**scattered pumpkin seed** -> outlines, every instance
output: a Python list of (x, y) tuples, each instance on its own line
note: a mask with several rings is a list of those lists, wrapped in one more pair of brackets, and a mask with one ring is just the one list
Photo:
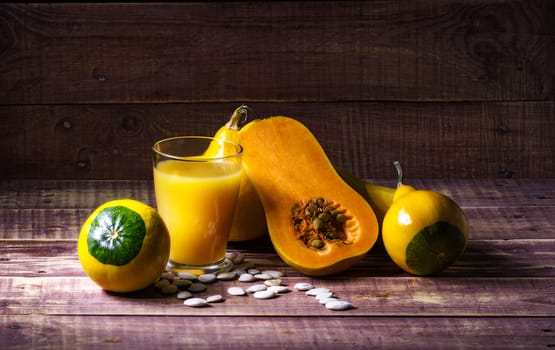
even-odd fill
[(336, 297), (332, 296), (331, 297), (325, 298), (323, 298), (317, 301), (321, 304), (325, 304), (332, 301), (335, 301), (340, 300)]
[(185, 299), (184, 304), (185, 305), (192, 307), (201, 307), (207, 305), (207, 303), (205, 299), (196, 297), (195, 298), (191, 298)]
[(173, 281), (173, 285), (174, 283), (179, 289), (184, 290), (188, 288), (193, 282), (190, 280), (178, 278)]
[(244, 255), (241, 253), (237, 252), (233, 258), (231, 258), (231, 261), (236, 265), (241, 264), (244, 260)]
[(333, 296), (333, 292), (329, 291), (331, 292), (318, 293), (320, 294), (315, 295), (315, 299), (318, 300), (319, 300), (332, 297)]
[(305, 294), (311, 296), (315, 296), (319, 294), (326, 293), (330, 292), (331, 291), (327, 288), (323, 288), (322, 287), (318, 288), (313, 288), (305, 292)]
[(252, 275), (248, 273), (244, 273), (240, 275), (238, 280), (241, 282), (253, 282), (257, 280), (257, 278)]
[(243, 274), (245, 274), (248, 272), (245, 269), (241, 268), (236, 268), (229, 272), (233, 272), (238, 276), (239, 276)]
[(311, 284), (306, 282), (300, 282), (295, 284), (294, 288), (299, 291), (307, 291), (314, 288), (315, 287)]
[(280, 278), (284, 276), (284, 273), (280, 271), (274, 270), (263, 270), (262, 273), (270, 275), (271, 277), (275, 279)]
[(217, 279), (223, 281), (228, 281), (237, 278), (237, 274), (234, 272), (222, 272), (217, 275)]
[(231, 287), (227, 289), (228, 294), (236, 296), (242, 296), (246, 294), (245, 290), (243, 288), (239, 287)]
[(266, 273), (260, 273), (253, 276), (260, 280), (267, 280), (272, 279), (272, 276)]
[(276, 293), (281, 294), (285, 293), (290, 292), (290, 291), (289, 287), (285, 286), (277, 285), (273, 286), (271, 286), (267, 288), (268, 291), (272, 291)]
[(218, 294), (214, 295), (212, 295), (206, 298), (206, 302), (209, 303), (217, 303), (225, 301), (224, 297), (222, 295)]
[(226, 258), (231, 260), (232, 262), (234, 258), (235, 258), (238, 253), (234, 251), (227, 251), (225, 254), (225, 256)]
[(222, 268), (221, 272), (229, 272), (235, 269), (236, 268), (232, 261), (226, 262), (227, 264)]
[(174, 284), (169, 284), (161, 288), (161, 293), (164, 294), (168, 294), (166, 295), (172, 294), (176, 294), (178, 291), (178, 287)]
[(254, 298), (259, 299), (268, 299), (273, 298), (277, 295), (275, 292), (267, 290), (262, 290), (264, 291), (260, 291), (256, 292), (253, 294)]
[(327, 309), (337, 311), (347, 310), (353, 308), (354, 308), (354, 306), (351, 302), (343, 300), (338, 299), (338, 300), (331, 301), (326, 303), (325, 306)]
[(277, 278), (275, 279), (269, 279), (264, 281), (264, 284), (268, 286), (277, 286), (281, 285), (282, 281), (281, 279)]
[[(256, 268), (252, 262), (245, 262), (243, 254), (236, 252), (225, 255), (232, 261), (223, 272), (217, 274), (204, 274), (197, 276), (186, 272), (174, 273), (167, 271), (162, 273), (153, 285), (164, 294), (177, 294), (177, 298), (183, 300), (185, 305), (193, 307), (200, 307), (205, 306), (209, 303), (216, 303), (225, 301), (224, 297), (218, 294), (203, 298), (193, 297), (193, 293), (204, 292), (208, 287), (204, 284), (212, 283), (218, 280), (224, 281), (236, 279), (238, 276), (240, 282), (253, 282), (257, 280), (263, 280), (264, 284), (260, 283), (249, 286), (246, 290), (240, 287), (229, 287), (226, 292), (231, 295), (240, 296), (250, 293), (257, 299), (270, 299), (292, 290), (288, 287), (282, 284), (281, 277), (285, 275), (280, 271), (274, 270), (266, 270), (262, 271)], [(320, 197), (304, 208), (312, 213), (312, 220), (316, 222), (318, 228), (323, 227), (322, 231), (318, 233), (318, 238), (311, 238), (310, 234), (305, 234), (305, 244), (317, 240), (327, 240), (341, 243), (341, 232), (331, 229), (327, 222), (339, 222), (348, 219), (345, 215), (334, 208), (334, 206)], [(355, 307), (351, 302), (340, 299), (329, 289), (320, 287), (316, 288), (309, 282), (300, 282), (295, 284), (294, 289), (303, 292), (307, 295), (314, 296), (317, 301), (328, 309), (336, 311), (347, 310)], [(351, 243), (345, 240), (344, 244)]]
[(247, 288), (247, 292), (250, 293), (254, 293), (260, 291), (266, 290), (267, 288), (268, 287), (264, 284), (254, 284), (256, 285), (251, 285), (251, 286)]
[(166, 272), (164, 272), (160, 275), (160, 279), (165, 279), (170, 280), (170, 281), (174, 279), (175, 275), (173, 273), (165, 271)]
[(198, 280), (202, 283), (209, 284), (207, 283), (212, 283), (216, 281), (216, 275), (211, 273), (206, 273), (208, 274), (203, 274), (198, 276)]
[(161, 279), (157, 282), (156, 282), (154, 286), (159, 289), (163, 289), (162, 288), (169, 285), (170, 283), (170, 281), (166, 279)]
[(187, 299), (192, 297), (192, 293), (188, 291), (179, 291), (181, 292), (177, 293), (177, 298), (180, 299)]
[(192, 281), (197, 280), (197, 276), (193, 274), (186, 272), (178, 272), (177, 276), (183, 279), (191, 280)]
[(205, 291), (207, 288), (205, 284), (198, 282), (194, 282), (196, 283), (192, 283), (188, 288), (188, 292), (189, 291), (193, 293), (197, 293)]

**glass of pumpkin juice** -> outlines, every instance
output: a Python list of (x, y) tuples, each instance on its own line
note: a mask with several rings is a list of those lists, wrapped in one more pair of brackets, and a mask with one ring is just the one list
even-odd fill
[(154, 185), (157, 208), (167, 227), (170, 235), (170, 254), (166, 269), (177, 272), (187, 272), (197, 274), (218, 272), (229, 265), (230, 261), (225, 258), (226, 249), (239, 190), (241, 173), (242, 148), (239, 144), (210, 137), (194, 136), (181, 136), (160, 140), (153, 145), (153, 171)]

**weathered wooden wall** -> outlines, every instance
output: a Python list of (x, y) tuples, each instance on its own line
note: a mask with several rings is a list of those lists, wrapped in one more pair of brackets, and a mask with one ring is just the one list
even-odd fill
[(401, 160), (408, 178), (481, 178), (490, 177), (555, 178), (555, 2), (551, 0), (508, 1), (399, 0), (395, 1), (366, 1), (212, 2), (141, 4), (0, 4), (0, 178), (47, 178), (147, 179), (151, 176), (149, 147), (157, 139), (176, 134), (213, 134), (236, 106), (246, 102), (253, 110), (250, 117), (264, 117), (279, 114), (292, 116), (306, 123), (319, 139), (333, 162), (365, 178), (388, 178), (394, 176), (393, 160)]

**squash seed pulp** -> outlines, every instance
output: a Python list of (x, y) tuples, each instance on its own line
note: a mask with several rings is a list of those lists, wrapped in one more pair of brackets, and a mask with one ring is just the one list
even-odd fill
[(296, 202), (292, 207), (291, 212), (292, 218), (291, 222), (298, 239), (303, 245), (310, 249), (321, 250), (325, 248), (327, 244), (347, 245), (352, 243), (349, 239), (345, 229), (345, 224), (349, 218), (339, 204), (327, 200), (321, 197)]

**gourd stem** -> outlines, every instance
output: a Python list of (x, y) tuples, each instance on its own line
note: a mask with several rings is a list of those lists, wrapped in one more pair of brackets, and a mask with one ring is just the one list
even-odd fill
[(240, 128), (240, 124), (244, 123), (247, 120), (248, 112), (251, 109), (246, 105), (242, 105), (237, 108), (234, 111), (230, 119), (226, 125), (227, 128), (233, 130), (239, 130)]
[(397, 181), (397, 187), (401, 187), (403, 184), (403, 171), (401, 165), (399, 161), (395, 161), (394, 164), (395, 167), (397, 172), (398, 177)]

